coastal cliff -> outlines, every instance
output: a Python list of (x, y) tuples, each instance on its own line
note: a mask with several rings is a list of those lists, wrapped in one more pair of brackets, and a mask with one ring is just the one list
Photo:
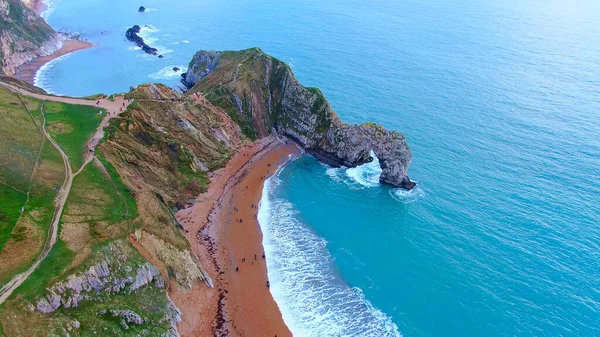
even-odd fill
[(17, 67), (37, 57), (51, 54), (62, 46), (63, 37), (45, 22), (45, 20), (36, 14), (19, 0), (0, 0), (0, 71), (9, 75), (14, 75), (16, 71)]
[(266, 54), (257, 48), (239, 51), (200, 51), (195, 54), (186, 73), (182, 75), (182, 82), (190, 91), (203, 93), (213, 104), (222, 108), (236, 121), (250, 138), (262, 137), (271, 134), (280, 134), (292, 139), (308, 152), (324, 163), (336, 167), (342, 166), (353, 167), (372, 161), (371, 150), (379, 160), (382, 170), (380, 181), (394, 186), (410, 189), (416, 185), (410, 180), (407, 173), (412, 157), (405, 136), (397, 131), (390, 131), (375, 123), (364, 123), (360, 125), (349, 125), (340, 120), (321, 91), (317, 88), (305, 87), (299, 83), (288, 65), (281, 61)]

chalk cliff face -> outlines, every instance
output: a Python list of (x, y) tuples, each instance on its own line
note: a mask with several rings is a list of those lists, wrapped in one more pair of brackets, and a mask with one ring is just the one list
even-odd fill
[(415, 183), (410, 180), (407, 173), (412, 157), (404, 135), (396, 131), (389, 131), (379, 125), (372, 123), (366, 123), (359, 125), (349, 125), (341, 121), (319, 89), (305, 87), (297, 81), (288, 65), (267, 55), (257, 48), (239, 51), (198, 51), (190, 63), (188, 72), (183, 75), (182, 82), (189, 90), (202, 92), (214, 104), (226, 110), (241, 126), (243, 131), (251, 137), (260, 137), (273, 133), (284, 135), (294, 140), (309, 153), (318, 159), (332, 166), (344, 166), (353, 167), (371, 161), (370, 150), (378, 157), (382, 169), (381, 182), (408, 189), (414, 188)]
[(0, 0), (0, 64), (2, 72), (9, 75), (14, 75), (18, 66), (37, 57), (51, 54), (62, 46), (63, 38), (50, 27), (43, 19), (28, 8), (19, 0)]

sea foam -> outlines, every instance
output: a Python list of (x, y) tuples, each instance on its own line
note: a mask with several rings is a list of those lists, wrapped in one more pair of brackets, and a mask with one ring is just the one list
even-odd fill
[(333, 180), (347, 184), (351, 189), (359, 189), (380, 186), (379, 178), (382, 172), (379, 161), (373, 152), (370, 153), (373, 158), (373, 161), (353, 168), (347, 168), (343, 167), (339, 168), (334, 168), (327, 166), (326, 172)]
[[(176, 65), (178, 66), (170, 65), (172, 66), (168, 66), (164, 67), (156, 72), (148, 75), (149, 78), (156, 79), (171, 79), (176, 78), (181, 76), (181, 74), (187, 71), (187, 68), (181, 65)], [(180, 69), (181, 70), (175, 71), (173, 69), (174, 67), (176, 67)]]
[(51, 0), (45, 0), (43, 2), (46, 7), (46, 9), (41, 13), (40, 14), (41, 17), (47, 21), (49, 17), (53, 12), (55, 8), (55, 1)]
[(281, 311), (284, 321), (294, 336), (353, 336), (370, 337), (401, 336), (396, 325), (391, 318), (375, 307), (367, 300), (360, 289), (350, 287), (337, 271), (333, 258), (328, 252), (326, 240), (318, 236), (306, 225), (299, 220), (299, 213), (290, 202), (277, 197), (277, 191), (282, 183), (278, 172), (272, 177), (267, 179), (259, 206), (258, 218), (263, 234), (263, 244), (266, 255), (269, 279), (271, 283), (271, 292)]
[(425, 196), (425, 191), (421, 183), (416, 182), (418, 183), (413, 189), (409, 190), (398, 188), (390, 189), (389, 194), (396, 200), (403, 203), (411, 203), (417, 201)]

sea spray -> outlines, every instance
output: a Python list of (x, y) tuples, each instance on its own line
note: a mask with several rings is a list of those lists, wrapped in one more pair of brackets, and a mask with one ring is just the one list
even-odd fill
[(344, 167), (336, 168), (330, 167), (324, 164), (323, 165), (327, 167), (326, 172), (329, 177), (338, 182), (342, 182), (352, 189), (360, 189), (380, 186), (379, 178), (382, 172), (379, 161), (375, 154), (371, 150), (371, 156), (373, 157), (373, 161), (351, 168)]
[[(147, 76), (150, 78), (155, 79), (168, 79), (177, 78), (181, 76), (181, 74), (186, 72), (187, 68), (181, 65), (176, 65), (178, 66), (168, 66), (164, 67), (156, 72), (153, 73)], [(173, 69), (177, 68), (180, 70), (175, 70)]]
[(49, 0), (42, 1), (46, 7), (46, 9), (42, 12), (40, 14), (41, 17), (47, 21), (50, 16), (53, 12), (55, 8), (55, 1)]
[(280, 179), (279, 170), (266, 181), (259, 207), (258, 219), (263, 233), (263, 244), (266, 255), (268, 274), (271, 285), (271, 292), (281, 311), (285, 323), (295, 336), (401, 336), (396, 325), (391, 318), (376, 308), (365, 298), (360, 289), (349, 286), (338, 272), (333, 259), (327, 249), (327, 241), (318, 236), (306, 224), (299, 220), (301, 216), (290, 202), (277, 196), (285, 183)]

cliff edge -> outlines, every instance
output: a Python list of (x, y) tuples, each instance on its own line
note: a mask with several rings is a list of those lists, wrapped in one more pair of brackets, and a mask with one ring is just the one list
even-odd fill
[(382, 170), (380, 181), (395, 186), (411, 190), (415, 185), (406, 174), (412, 158), (405, 136), (398, 131), (390, 131), (375, 123), (365, 123), (358, 125), (350, 125), (341, 121), (319, 89), (306, 87), (299, 83), (288, 65), (281, 61), (266, 54), (257, 48), (238, 51), (200, 51), (195, 54), (186, 73), (182, 75), (182, 82), (191, 92), (201, 91), (213, 104), (222, 108), (229, 113), (231, 117), (239, 123), (243, 131), (251, 138), (261, 137), (273, 133), (283, 135), (292, 139), (308, 152), (324, 163), (336, 167), (342, 166), (353, 167), (372, 161), (371, 150), (378, 157)]
[(28, 8), (19, 0), (0, 0), (0, 72), (10, 75), (14, 75), (18, 66), (37, 57), (51, 54), (62, 46), (63, 37), (45, 22), (45, 20)]

